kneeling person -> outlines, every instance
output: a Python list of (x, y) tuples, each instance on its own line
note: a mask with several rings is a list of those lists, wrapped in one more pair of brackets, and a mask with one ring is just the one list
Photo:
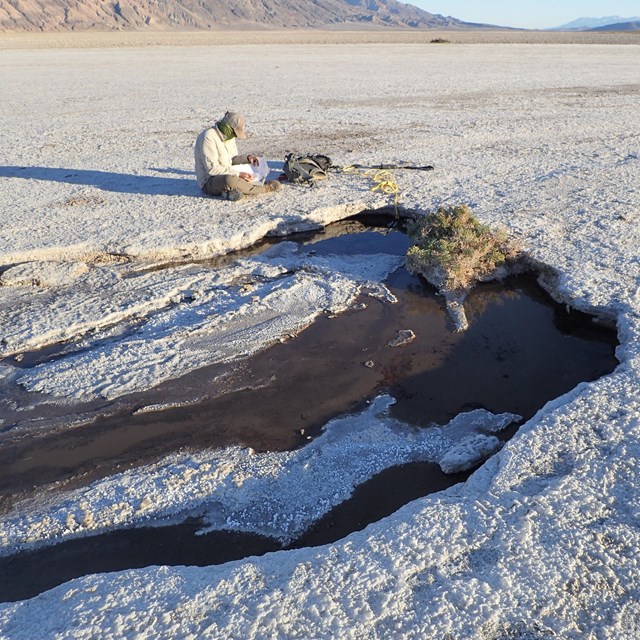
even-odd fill
[(214, 126), (203, 131), (196, 140), (194, 151), (196, 176), (201, 189), (206, 193), (213, 196), (221, 196), (231, 200), (238, 200), (244, 195), (255, 195), (278, 191), (282, 185), (277, 181), (267, 181), (264, 185), (252, 182), (254, 175), (234, 169), (234, 165), (248, 164), (257, 165), (259, 161), (255, 155), (238, 155), (236, 139), (247, 139), (244, 116), (234, 112), (228, 112)]

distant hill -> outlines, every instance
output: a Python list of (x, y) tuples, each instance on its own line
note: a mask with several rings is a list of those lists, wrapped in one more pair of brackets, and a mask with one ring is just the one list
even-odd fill
[(424, 11), (414, 6), (393, 0), (114, 0), (0, 0), (0, 31), (32, 31), (149, 30), (239, 28), (318, 28), (343, 25), (446, 29), (486, 28), (490, 25), (479, 25)]
[(561, 26), (553, 28), (549, 30), (582, 31), (594, 30), (611, 25), (640, 21), (640, 17), (633, 17), (625, 18), (618, 16), (608, 16), (599, 18), (591, 17), (582, 17)]
[(611, 24), (591, 29), (591, 31), (640, 31), (640, 20), (633, 21)]

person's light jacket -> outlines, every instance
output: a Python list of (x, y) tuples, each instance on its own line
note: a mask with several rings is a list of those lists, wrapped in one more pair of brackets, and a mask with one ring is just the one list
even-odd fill
[(209, 177), (217, 175), (238, 175), (238, 172), (231, 165), (246, 162), (246, 157), (239, 157), (235, 138), (225, 141), (216, 126), (203, 131), (197, 138), (194, 149), (196, 176), (201, 189)]

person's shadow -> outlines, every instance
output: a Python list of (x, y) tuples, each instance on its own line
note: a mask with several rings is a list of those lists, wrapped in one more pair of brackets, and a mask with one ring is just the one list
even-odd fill
[(93, 186), (103, 190), (121, 193), (152, 195), (173, 195), (199, 197), (207, 197), (200, 189), (193, 172), (174, 168), (151, 168), (150, 171), (167, 174), (177, 175), (186, 177), (177, 178), (160, 176), (126, 174), (93, 170), (48, 167), (12, 166), (0, 166), (0, 177), (19, 178), (52, 182), (62, 182), (70, 184)]

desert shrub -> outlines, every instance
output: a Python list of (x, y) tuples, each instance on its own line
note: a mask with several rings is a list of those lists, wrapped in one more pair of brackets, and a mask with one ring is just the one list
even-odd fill
[(476, 219), (469, 208), (464, 206), (442, 207), (411, 225), (408, 231), (413, 243), (407, 254), (407, 266), (412, 271), (421, 274), (436, 287), (450, 291), (465, 291), (478, 281), (488, 277), (509, 260), (515, 258), (519, 251), (504, 231), (494, 231)]
[(451, 41), (447, 39), (438, 37), (439, 38), (435, 38), (430, 41), (432, 43), (444, 44), (445, 43), (450, 43)]

